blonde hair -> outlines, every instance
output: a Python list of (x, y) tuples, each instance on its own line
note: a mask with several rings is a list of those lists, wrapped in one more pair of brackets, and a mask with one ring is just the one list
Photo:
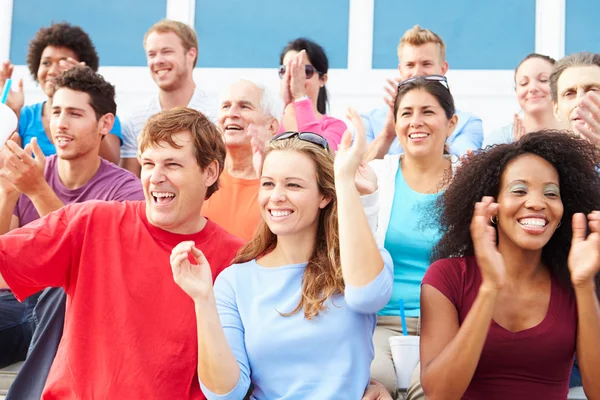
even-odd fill
[[(164, 142), (173, 148), (182, 149), (182, 145), (176, 143), (174, 137), (177, 133), (190, 132), (193, 141), (194, 153), (197, 163), (203, 172), (212, 161), (217, 160), (220, 175), (224, 168), (226, 149), (222, 133), (205, 115), (195, 110), (184, 107), (175, 107), (175, 108), (157, 113), (148, 120), (139, 137), (139, 155), (149, 147), (164, 146)], [(207, 189), (205, 199), (209, 198), (218, 188), (218, 180)]]
[(193, 67), (196, 67), (198, 56), (198, 41), (197, 36), (193, 28), (183, 22), (167, 19), (163, 19), (152, 26), (146, 33), (144, 37), (144, 47), (145, 49), (147, 38), (152, 32), (163, 33), (173, 32), (181, 39), (185, 52), (192, 48), (196, 49), (196, 56), (194, 60)]
[(428, 29), (422, 28), (418, 24), (406, 31), (400, 40), (398, 47), (397, 46), (398, 59), (401, 60), (401, 56), (404, 45), (419, 46), (429, 43), (437, 44), (439, 48), (440, 58), (440, 62), (442, 63), (446, 61), (446, 47), (444, 42), (440, 36)]
[[(315, 317), (326, 308), (324, 303), (335, 295), (344, 293), (344, 283), (341, 270), (340, 257), (337, 212), (337, 202), (334, 181), (333, 154), (319, 146), (294, 137), (289, 139), (279, 140), (270, 142), (265, 153), (265, 159), (272, 151), (295, 151), (306, 155), (314, 161), (316, 168), (316, 180), (320, 193), (331, 200), (320, 212), (318, 219), (318, 226), (314, 250), (304, 271), (302, 282), (302, 295), (299, 303), (295, 309), (288, 313), (279, 312), (284, 316), (291, 316), (303, 309), (305, 318), (310, 320)], [(277, 244), (277, 236), (271, 232), (265, 221), (262, 220), (253, 237), (238, 253), (233, 263), (243, 263), (263, 256), (274, 250)]]

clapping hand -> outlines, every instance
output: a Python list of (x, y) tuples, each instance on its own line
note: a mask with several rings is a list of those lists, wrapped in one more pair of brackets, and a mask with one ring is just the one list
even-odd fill
[(250, 138), (252, 151), (252, 161), (255, 172), (260, 178), (264, 158), (264, 154), (266, 147), (266, 143), (271, 139), (272, 135), (267, 126), (264, 125), (250, 124), (248, 128), (247, 134)]
[(291, 76), (290, 83), (290, 90), (293, 100), (297, 100), (305, 96), (306, 96), (306, 77), (305, 66), (307, 62), (306, 55), (306, 51), (302, 50), (291, 59), (288, 64), (287, 68), (290, 72)]
[[(212, 272), (209, 264), (203, 253), (195, 247), (194, 241), (186, 241), (178, 244), (172, 251), (170, 258), (170, 262), (175, 283), (187, 294), (195, 301), (201, 301), (210, 299), (213, 294), (213, 289)], [(192, 264), (189, 260), (189, 255), (191, 255), (197, 264)]]
[[(37, 138), (33, 138), (31, 142), (22, 149), (13, 140), (8, 140), (2, 150), (2, 155), (4, 159), (4, 166), (0, 171), (0, 177), (13, 186), (16, 190), (29, 196), (39, 193), (47, 184), (44, 174), (45, 170), (45, 157), (37, 142)], [(36, 157), (32, 157), (32, 152)]]
[(587, 139), (592, 143), (596, 145), (600, 145), (600, 94), (590, 91), (585, 94), (581, 99), (575, 112), (576, 116), (580, 118), (573, 126), (574, 132)]
[(502, 256), (497, 248), (496, 239), (496, 231), (492, 224), (492, 217), (497, 216), (499, 205), (495, 203), (493, 197), (486, 196), (482, 198), (482, 201), (475, 204), (474, 214), (471, 222), (470, 231), (477, 263), (480, 269), (482, 277), (482, 287), (488, 287), (496, 290), (501, 289), (505, 282), (506, 276), (505, 264)]
[[(572, 284), (575, 288), (591, 284), (593, 286), (595, 277), (600, 271), (600, 211), (594, 211), (586, 217), (583, 213), (574, 214), (572, 221), (572, 230), (573, 232), (572, 243), (568, 258), (568, 266), (570, 271)], [(586, 233), (589, 226), (590, 234)]]
[(523, 121), (516, 112), (513, 121), (513, 130), (514, 140), (516, 141), (520, 140), (520, 138), (526, 134), (525, 126), (524, 125)]

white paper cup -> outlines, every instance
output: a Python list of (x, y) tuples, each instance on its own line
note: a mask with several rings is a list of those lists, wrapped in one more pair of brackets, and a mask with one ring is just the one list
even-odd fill
[(397, 383), (397, 388), (403, 390), (407, 390), (410, 385), (412, 374), (418, 363), (420, 358), (419, 348), (420, 340), (420, 336), (394, 336), (389, 338), (389, 341), (396, 373)]
[(10, 137), (17, 129), (18, 120), (16, 115), (9, 107), (4, 104), (0, 103), (0, 147), (4, 145), (5, 143)]

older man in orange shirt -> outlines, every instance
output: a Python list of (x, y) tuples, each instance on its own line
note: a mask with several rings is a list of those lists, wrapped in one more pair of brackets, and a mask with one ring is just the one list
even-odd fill
[(260, 217), (257, 199), (260, 182), (260, 168), (265, 143), (279, 129), (278, 118), (282, 107), (278, 99), (262, 86), (247, 80), (240, 80), (229, 86), (222, 96), (218, 114), (218, 125), (224, 135), (227, 148), (227, 155), (224, 170), (220, 177), (219, 188), (203, 206), (203, 215), (232, 234), (246, 241), (251, 238), (260, 221)]

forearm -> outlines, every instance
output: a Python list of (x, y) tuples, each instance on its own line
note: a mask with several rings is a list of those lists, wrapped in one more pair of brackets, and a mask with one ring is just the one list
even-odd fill
[(128, 170), (133, 173), (138, 177), (140, 177), (141, 169), (141, 167), (137, 158), (122, 158), (121, 161), (121, 167)]
[(209, 298), (211, 299), (201, 302), (196, 302), (195, 308), (196, 312), (198, 344), (198, 375), (201, 382), (207, 389), (216, 394), (226, 394), (230, 392), (237, 386), (240, 376), (240, 368), (230, 348), (223, 330), (216, 306), (214, 297)]
[(598, 380), (598, 371), (600, 371), (600, 306), (596, 291), (595, 284), (592, 283), (588, 286), (575, 288), (575, 294), (577, 305), (578, 314), (577, 357), (581, 372), (583, 385), (586, 395), (592, 399), (600, 398), (600, 380)]
[(383, 130), (372, 142), (367, 153), (366, 161), (370, 161), (374, 159), (383, 159), (389, 151), (392, 144), (395, 138), (388, 136)]
[(422, 365), (421, 374), (422, 386), (428, 399), (460, 399), (468, 388), (480, 359), (481, 354), (490, 326), (497, 296), (497, 291), (480, 288), (479, 292), (473, 305), (457, 334), (439, 354), (428, 365)]
[(343, 277), (346, 284), (358, 287), (363, 286), (371, 282), (383, 270), (383, 260), (372, 233), (353, 179), (348, 179), (341, 177), (336, 177), (335, 181), (338, 206), (340, 257)]
[(13, 216), (14, 211), (20, 195), (18, 192), (13, 192), (7, 196), (3, 194), (0, 198), (0, 236), (10, 231), (11, 223)]
[(41, 189), (32, 194), (27, 194), (41, 218), (50, 213), (59, 209), (63, 207), (64, 203), (60, 200), (56, 194), (48, 184), (44, 181), (45, 185)]

